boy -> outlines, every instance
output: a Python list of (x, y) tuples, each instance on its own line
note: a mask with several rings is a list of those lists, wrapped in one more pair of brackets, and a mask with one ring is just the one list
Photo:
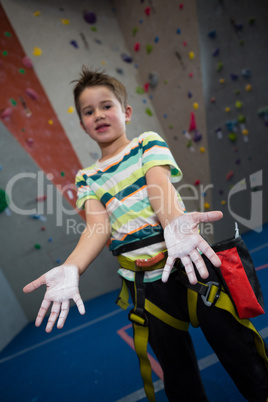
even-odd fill
[[(134, 307), (129, 316), (133, 324), (136, 349), (139, 356), (146, 394), (149, 400), (155, 400), (150, 377), (150, 369), (144, 351), (144, 339), (148, 339), (163, 369), (165, 390), (170, 401), (207, 401), (190, 336), (187, 331), (190, 319), (187, 303), (187, 287), (175, 278), (182, 264), (191, 286), (197, 284), (197, 280), (205, 282), (213, 279), (213, 273), (208, 271), (200, 252), (215, 266), (220, 266), (221, 260), (198, 233), (198, 223), (220, 220), (223, 214), (218, 211), (203, 213), (185, 213), (183, 204), (172, 183), (180, 180), (181, 173), (166, 144), (158, 134), (151, 132), (144, 133), (131, 141), (127, 140), (125, 124), (131, 121), (132, 109), (128, 104), (125, 87), (117, 80), (103, 73), (90, 71), (83, 66), (80, 80), (76, 81), (74, 92), (76, 108), (83, 130), (100, 146), (101, 158), (95, 164), (77, 173), (78, 200), (77, 207), (84, 207), (86, 214), (86, 227), (75, 249), (62, 265), (51, 270), (25, 287), (24, 292), (28, 293), (44, 284), (48, 287), (36, 320), (36, 325), (40, 326), (52, 302), (53, 304), (45, 331), (50, 332), (58, 318), (57, 328), (62, 328), (68, 314), (70, 298), (74, 300), (81, 314), (86, 313), (78, 289), (79, 277), (97, 256), (109, 240), (112, 253), (118, 256), (120, 267), (119, 272), (133, 299)], [(198, 308), (198, 323), (224, 366), (230, 374), (243, 395), (250, 401), (267, 401), (268, 385), (266, 366), (267, 358), (258, 351), (254, 343), (253, 331), (240, 324), (231, 314), (215, 306)], [(119, 304), (126, 304), (125, 297), (120, 293)]]

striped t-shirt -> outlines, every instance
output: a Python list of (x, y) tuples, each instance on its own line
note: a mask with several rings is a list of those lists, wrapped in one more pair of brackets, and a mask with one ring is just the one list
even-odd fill
[[(111, 158), (100, 163), (99, 161), (87, 168), (79, 171), (76, 177), (76, 183), (78, 190), (77, 208), (82, 208), (87, 199), (99, 199), (105, 207), (111, 223), (111, 237), (110, 250), (112, 251), (123, 245), (144, 239), (162, 232), (162, 227), (150, 204), (148, 196), (145, 174), (153, 166), (170, 165), (172, 183), (178, 182), (181, 178), (182, 174), (165, 141), (156, 132), (145, 132), (133, 140), (118, 154)], [(139, 258), (151, 258), (165, 249), (165, 242), (157, 244), (122, 254), (132, 260)], [(134, 273), (124, 270), (118, 272), (128, 279), (132, 279)], [(147, 272), (147, 279), (155, 277), (161, 273)], [(184, 209), (183, 203), (178, 193), (178, 201)]]

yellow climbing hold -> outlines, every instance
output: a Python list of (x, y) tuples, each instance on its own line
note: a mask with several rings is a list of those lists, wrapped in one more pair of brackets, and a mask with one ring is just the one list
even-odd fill
[(199, 104), (196, 102), (193, 103), (193, 107), (196, 111), (199, 107)]
[(220, 84), (223, 84), (225, 81), (222, 77), (219, 81)]
[(36, 47), (34, 47), (33, 51), (33, 55), (36, 56), (40, 56), (42, 54), (42, 50), (40, 48)]
[(200, 149), (199, 149), (201, 153), (205, 153), (205, 148), (204, 147), (200, 147)]
[(36, 11), (32, 14), (36, 17), (39, 16), (41, 14), (40, 11)]
[(49, 125), (53, 125), (53, 120), (51, 118), (48, 122)]
[(62, 24), (67, 25), (71, 22), (67, 19), (61, 19)]
[(194, 59), (195, 55), (193, 51), (190, 51), (189, 53), (189, 57), (192, 61)]
[(221, 205), (226, 205), (226, 201), (224, 200), (222, 200), (221, 203)]
[(230, 107), (226, 107), (225, 110), (225, 112), (230, 112), (231, 110), (231, 108)]
[(204, 208), (207, 209), (211, 208), (210, 207), (210, 204), (207, 202), (204, 203)]
[(242, 132), (243, 135), (248, 135), (249, 133), (247, 129), (243, 129)]
[(68, 109), (68, 113), (70, 114), (74, 112), (74, 107), (72, 106), (71, 105)]
[(251, 84), (247, 84), (245, 88), (245, 90), (249, 92), (250, 91), (252, 90), (252, 85)]

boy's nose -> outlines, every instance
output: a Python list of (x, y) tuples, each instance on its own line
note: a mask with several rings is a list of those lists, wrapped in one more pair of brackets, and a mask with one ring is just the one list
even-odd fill
[(105, 119), (105, 115), (103, 113), (99, 112), (98, 112), (97, 111), (95, 120), (98, 121), (104, 119)]

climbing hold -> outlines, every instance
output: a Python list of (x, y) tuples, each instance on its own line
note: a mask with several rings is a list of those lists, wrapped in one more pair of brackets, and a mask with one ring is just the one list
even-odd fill
[(193, 108), (196, 110), (198, 110), (199, 106), (200, 105), (196, 102), (193, 103)]
[(193, 94), (192, 96), (192, 92), (188, 91), (188, 98), (192, 98)]
[(250, 24), (248, 25), (252, 25), (251, 26), (255, 24), (256, 20), (257, 19), (253, 17), (251, 18), (250, 18), (248, 22)]
[(242, 76), (245, 78), (250, 78), (251, 76), (251, 70), (247, 69), (243, 69), (241, 72)]
[(222, 77), (219, 81), (220, 84), (224, 84), (225, 82), (225, 81)]
[(196, 186), (200, 185), (200, 181), (198, 178), (194, 183), (195, 187)]
[(25, 67), (28, 68), (33, 68), (33, 64), (31, 59), (28, 57), (26, 56), (22, 58), (22, 62)]
[(96, 14), (93, 12), (85, 12), (84, 15), (84, 19), (87, 23), (92, 24), (96, 23), (97, 19)]
[(181, 34), (181, 29), (179, 27), (176, 31), (177, 34)]
[(236, 74), (230, 74), (230, 76), (231, 80), (235, 81), (240, 77)]
[(194, 52), (192, 51), (191, 50), (188, 54), (190, 60), (193, 60), (195, 56)]
[(218, 56), (220, 52), (219, 48), (216, 48), (212, 54), (213, 58), (214, 57)]
[(65, 175), (65, 174), (62, 170), (61, 175), (63, 178)]
[(207, 202), (204, 203), (204, 208), (207, 209), (211, 208), (210, 207), (210, 204)]
[(76, 40), (72, 40), (71, 42), (70, 40), (70, 44), (75, 48), (79, 48), (78, 44)]
[(223, 69), (223, 63), (222, 62), (218, 62), (216, 71), (219, 72)]
[(211, 30), (208, 34), (208, 36), (212, 39), (214, 39), (216, 36), (216, 30)]
[(7, 196), (5, 191), (1, 189), (0, 190), (0, 213), (4, 211), (7, 208), (9, 204), (9, 200)]
[(150, 108), (146, 108), (145, 113), (149, 116), (153, 116), (152, 110)]
[(13, 111), (14, 110), (10, 107), (5, 108), (2, 112), (1, 110), (1, 118), (3, 119), (7, 119), (12, 115)]
[(190, 79), (191, 78), (193, 77), (193, 73), (191, 71), (189, 74)]
[(246, 121), (246, 119), (244, 115), (239, 115), (237, 119), (238, 121), (238, 123), (245, 123)]
[(247, 84), (245, 88), (246, 91), (248, 92), (252, 90), (252, 88), (251, 84)]
[(144, 94), (145, 91), (143, 90), (145, 89), (139, 86), (137, 87), (136, 88), (136, 93), (139, 94)]
[(157, 86), (158, 82), (158, 74), (155, 72), (151, 72), (148, 77), (148, 81), (150, 85), (151, 88), (155, 88)]
[(40, 48), (36, 47), (34, 47), (33, 51), (33, 55), (36, 56), (41, 56), (42, 52), (42, 50)]
[(146, 53), (149, 54), (151, 53), (153, 49), (153, 45), (149, 44), (147, 44), (146, 47)]
[(232, 133), (234, 132), (230, 133), (229, 133), (228, 137), (231, 142), (235, 142), (237, 140), (237, 136), (236, 133)]
[(226, 180), (230, 180), (234, 175), (234, 172), (233, 171), (229, 171), (226, 176)]
[(46, 195), (44, 195), (36, 197), (36, 200), (37, 202), (44, 201), (48, 198), (47, 197)]
[(249, 133), (247, 129), (246, 128), (242, 130), (242, 134), (244, 135), (248, 135)]
[(73, 113), (74, 111), (74, 107), (72, 106), (70, 106), (67, 111), (69, 114)]
[(179, 6), (180, 10), (183, 10), (184, 6), (183, 2), (182, 4), (181, 2)]
[(37, 243), (37, 244), (34, 245), (34, 248), (37, 249), (41, 249), (41, 245)]
[(204, 147), (200, 147), (200, 149), (199, 147), (200, 153), (205, 153), (205, 148)]
[(187, 46), (187, 41), (183, 41), (183, 46)]
[(240, 90), (235, 90), (235, 95), (239, 95), (240, 94)]
[(144, 86), (144, 91), (147, 93), (149, 89), (149, 83), (145, 83)]
[(47, 229), (45, 228), (47, 227), (43, 226), (41, 227), (41, 231), (45, 231)]
[(226, 107), (225, 110), (225, 112), (230, 112), (231, 110), (231, 108), (230, 107)]
[(25, 91), (28, 96), (32, 99), (34, 100), (38, 100), (38, 94), (31, 88), (26, 88)]
[(155, 43), (158, 43), (159, 41), (159, 37), (157, 35), (154, 40)]
[(147, 16), (150, 16), (151, 12), (151, 8), (150, 7), (146, 7), (144, 11)]
[(121, 58), (124, 62), (131, 63), (132, 61), (132, 57), (125, 54), (123, 54), (122, 53)]
[(31, 146), (35, 143), (34, 142), (33, 138), (30, 138), (30, 137), (26, 139), (26, 143), (30, 146)]
[(223, 128), (219, 127), (215, 129), (215, 133), (217, 134), (218, 139), (222, 139), (222, 129)]
[(222, 200), (221, 203), (221, 205), (226, 205), (226, 200)]
[(202, 139), (202, 135), (199, 131), (198, 133), (198, 130), (195, 130), (195, 133), (193, 139), (194, 142), (198, 142)]
[(216, 101), (216, 100), (213, 96), (210, 100), (211, 103), (215, 103)]
[(136, 27), (132, 29), (132, 35), (135, 37), (138, 31), (138, 28)]
[(32, 14), (36, 17), (39, 16), (41, 14), (40, 11), (36, 11)]
[(242, 109), (243, 107), (243, 103), (242, 102), (238, 100), (238, 101), (235, 102), (235, 107), (238, 109)]
[(190, 118), (190, 122), (188, 131), (191, 132), (192, 130), (196, 130), (197, 128), (195, 118), (195, 116), (193, 112), (191, 112)]
[(48, 122), (49, 125), (53, 125), (53, 120), (51, 118)]
[(61, 19), (62, 24), (65, 25), (69, 25), (70, 21), (67, 19)]
[(134, 47), (134, 51), (139, 51), (140, 49), (140, 43), (135, 43)]

